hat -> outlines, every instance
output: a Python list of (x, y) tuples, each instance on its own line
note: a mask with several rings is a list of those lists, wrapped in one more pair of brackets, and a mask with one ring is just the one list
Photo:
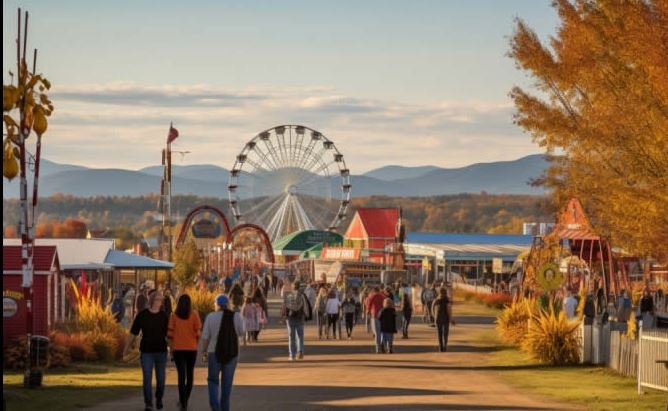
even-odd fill
[(227, 296), (223, 294), (219, 294), (216, 298), (215, 301), (218, 306), (227, 306), (229, 302), (229, 300)]

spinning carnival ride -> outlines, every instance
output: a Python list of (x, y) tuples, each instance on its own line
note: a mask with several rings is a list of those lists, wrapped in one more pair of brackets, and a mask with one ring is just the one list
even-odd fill
[(228, 190), (231, 211), (237, 223), (252, 223), (263, 227), (272, 241), (295, 231), (318, 229), (335, 231), (345, 217), (351, 196), (350, 173), (341, 154), (332, 141), (316, 130), (297, 125), (282, 125), (261, 132), (244, 146), (231, 169)]

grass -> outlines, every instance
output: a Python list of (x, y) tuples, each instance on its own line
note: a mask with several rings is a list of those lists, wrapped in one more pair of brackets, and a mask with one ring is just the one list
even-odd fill
[(664, 392), (649, 390), (643, 395), (637, 395), (636, 379), (624, 377), (605, 367), (589, 366), (566, 366), (556, 367), (540, 364), (532, 360), (525, 354), (514, 347), (506, 345), (500, 341), (493, 330), (487, 330), (475, 336), (477, 342), (501, 348), (489, 354), (487, 365), (497, 369), (502, 379), (510, 384), (527, 391), (565, 401), (588, 410), (617, 410), (652, 411), (666, 409), (668, 397)]
[(489, 307), (483, 304), (477, 302), (473, 300), (467, 301), (463, 300), (456, 295), (453, 304), (452, 312), (453, 316), (457, 317), (466, 316), (483, 316), (496, 317), (500, 314), (501, 310), (494, 308)]
[(112, 366), (82, 363), (63, 369), (50, 370), (45, 373), (42, 388), (29, 390), (23, 388), (23, 374), (14, 372), (10, 373), (3, 373), (3, 396), (7, 401), (7, 410), (29, 409), (34, 410), (45, 409), (57, 411), (91, 407), (98, 403), (111, 400), (134, 393), (138, 393), (141, 388), (141, 371), (137, 365), (122, 365)]

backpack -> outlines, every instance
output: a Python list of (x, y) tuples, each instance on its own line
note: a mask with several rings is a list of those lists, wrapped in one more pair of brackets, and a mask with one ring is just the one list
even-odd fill
[(287, 312), (287, 316), (292, 319), (299, 319), (306, 314), (304, 304), (305, 306), (304, 300), (307, 300), (297, 291), (288, 293), (285, 297), (285, 305)]

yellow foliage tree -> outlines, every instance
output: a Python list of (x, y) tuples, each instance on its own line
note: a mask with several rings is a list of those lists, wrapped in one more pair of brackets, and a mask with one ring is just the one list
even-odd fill
[(555, 198), (559, 204), (569, 197), (578, 197), (587, 209), (597, 231), (628, 251), (668, 261), (668, 183), (668, 4), (665, 0), (623, 1), (595, 0), (555, 0), (554, 5), (562, 22), (549, 47), (541, 43), (536, 33), (519, 19), (511, 41), (510, 55), (521, 69), (528, 72), (536, 81), (537, 92), (533, 95), (519, 87), (512, 88), (511, 95), (517, 107), (516, 122), (533, 135), (535, 141), (553, 156), (553, 163), (541, 182), (554, 189)]

